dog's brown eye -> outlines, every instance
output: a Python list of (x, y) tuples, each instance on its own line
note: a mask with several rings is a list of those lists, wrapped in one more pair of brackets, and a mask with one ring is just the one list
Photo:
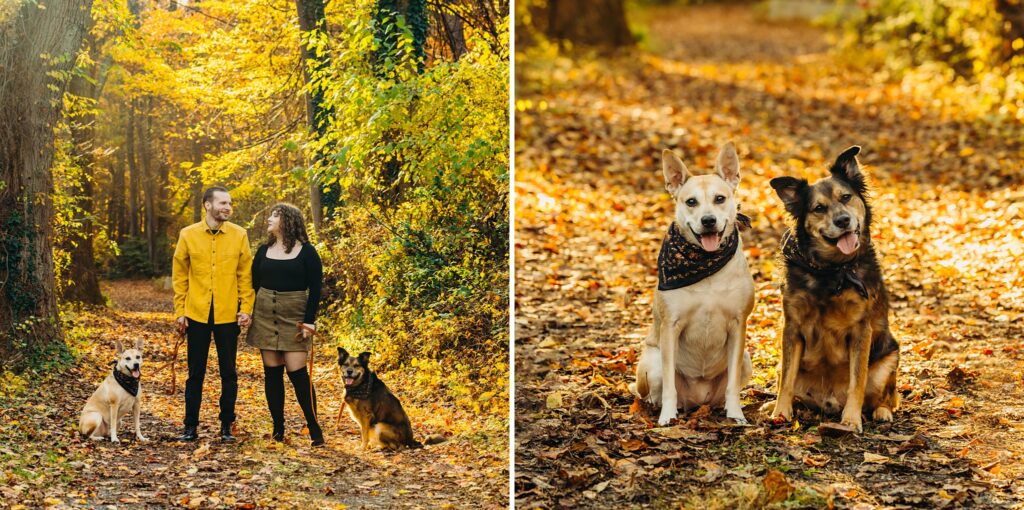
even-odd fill
[(725, 196), (721, 195), (716, 195), (714, 202), (715, 204), (719, 204), (724, 203), (725, 199), (726, 199)]
[(827, 211), (827, 207), (823, 204), (818, 204), (813, 210), (814, 212), (819, 213), (823, 213)]
[(852, 196), (851, 194), (845, 194), (841, 196), (840, 201), (845, 204), (851, 200)]
[(690, 207), (694, 207), (698, 205), (698, 204), (697, 200), (693, 198), (690, 198), (685, 201), (686, 205)]

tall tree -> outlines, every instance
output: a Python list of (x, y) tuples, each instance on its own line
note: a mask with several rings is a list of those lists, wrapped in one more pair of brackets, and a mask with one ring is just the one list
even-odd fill
[(624, 0), (548, 0), (547, 7), (546, 34), (553, 39), (570, 42), (579, 45), (613, 47), (627, 46), (634, 42), (634, 38), (628, 27), (625, 14)]
[(36, 357), (63, 347), (63, 334), (60, 328), (56, 298), (52, 249), (54, 128), (62, 113), (64, 92), (90, 21), (91, 0), (51, 0), (46, 3), (23, 1), (14, 16), (0, 29), (0, 192), (0, 324), (0, 358), (16, 366), (22, 366)]
[[(321, 141), (326, 135), (332, 114), (330, 108), (325, 106), (323, 88), (319, 79), (314, 78), (330, 68), (330, 58), (327, 45), (318, 43), (327, 36), (324, 0), (296, 0), (299, 24), (303, 40), (300, 46), (306, 86), (307, 118), (310, 132), (315, 139), (316, 150), (312, 156), (313, 167), (317, 168), (323, 163), (330, 151)], [(335, 184), (325, 188), (318, 177), (313, 177), (311, 184), (311, 199), (315, 226), (320, 226), (322, 210), (328, 218), (332, 216), (340, 201), (340, 188)]]
[(80, 169), (78, 182), (74, 185), (79, 207), (82, 212), (81, 228), (66, 241), (72, 245), (67, 248), (70, 254), (68, 273), (72, 276), (64, 287), (62, 298), (69, 301), (98, 305), (103, 304), (104, 299), (100, 290), (98, 272), (93, 249), (94, 221), (94, 188), (93, 179), (95, 168), (96, 103), (102, 91), (104, 63), (100, 57), (100, 41), (90, 34), (86, 39), (89, 50), (89, 66), (76, 72), (69, 86), (69, 92), (80, 100), (85, 102), (83, 112), (70, 122), (73, 150), (72, 157), (76, 166)]
[[(417, 72), (422, 72), (425, 64), (425, 46), (429, 25), (428, 15), (425, 0), (377, 0), (375, 11), (374, 37), (378, 45), (373, 63), (376, 76), (382, 80), (396, 79), (399, 75), (389, 69), (393, 66), (401, 66), (402, 62), (412, 62)], [(399, 180), (402, 164), (401, 160), (391, 155), (384, 155), (381, 162), (382, 168), (380, 174), (385, 190), (377, 200), (386, 205), (395, 202), (400, 194), (401, 188)], [(398, 19), (404, 19), (412, 37), (410, 52), (406, 54), (402, 40), (404, 36), (398, 26)], [(383, 146), (393, 146), (397, 137), (396, 130), (390, 130), (383, 133)]]

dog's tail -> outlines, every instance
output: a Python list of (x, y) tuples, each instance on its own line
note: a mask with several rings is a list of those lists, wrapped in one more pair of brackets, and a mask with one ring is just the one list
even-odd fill
[(434, 445), (442, 443), (446, 441), (445, 435), (439, 434), (430, 434), (424, 438), (422, 443), (415, 441), (415, 439), (411, 439), (413, 444), (408, 445), (415, 448), (421, 448), (425, 445)]

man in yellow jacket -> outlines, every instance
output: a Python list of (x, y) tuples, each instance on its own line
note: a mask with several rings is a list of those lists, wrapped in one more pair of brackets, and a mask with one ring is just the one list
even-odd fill
[(182, 441), (196, 441), (199, 415), (211, 339), (211, 334), (216, 346), (222, 389), (220, 400), (221, 441), (235, 441), (231, 431), (237, 394), (236, 354), (241, 327), (250, 324), (254, 298), (251, 277), (252, 255), (246, 229), (227, 221), (232, 211), (231, 197), (224, 187), (213, 187), (204, 192), (203, 203), (206, 214), (202, 221), (184, 228), (180, 232), (173, 259), (174, 306), (178, 329), (187, 331), (187, 354), (188, 376), (185, 387), (185, 414)]

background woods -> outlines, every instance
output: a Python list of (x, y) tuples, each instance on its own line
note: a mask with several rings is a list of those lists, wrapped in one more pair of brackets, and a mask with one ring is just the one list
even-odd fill
[[(5, 348), (18, 361), (27, 350), (14, 343), (24, 322), (55, 319), (57, 294), (65, 301), (100, 304), (99, 278), (166, 276), (176, 230), (201, 217), (200, 194), (217, 182), (231, 187), (236, 208), (233, 220), (250, 228), (252, 240), (262, 240), (265, 210), (277, 200), (293, 201), (312, 213), (329, 269), (332, 330), (365, 348), (376, 347), (388, 367), (418, 359), (438, 359), (453, 349), (471, 349), (488, 366), (505, 358), (507, 285), (507, 113), (508, 3), (487, 1), (440, 2), (402, 1), (323, 2), (316, 0), (261, 2), (98, 0), (90, 9), (87, 3), (68, 4), (68, 13), (28, 6), (8, 14), (9, 63), (40, 74), (35, 83), (5, 82), (11, 119), (26, 118), (24, 91), (36, 89), (50, 124), (23, 134), (9, 121), (11, 157), (25, 157), (15, 136), (39, 138), (40, 147), (50, 147), (54, 164), (41, 160), (29, 168), (10, 163), (5, 198), (22, 188), (20, 214), (35, 214), (39, 232), (28, 230), (6, 242), (8, 261), (17, 263), (5, 292), (6, 308), (26, 306), (15, 287), (41, 293), (7, 323)], [(31, 25), (42, 10), (50, 11), (43, 21), (66, 23), (67, 40), (34, 43), (64, 46), (45, 50), (56, 63), (16, 60), (23, 34), (39, 33)], [(60, 330), (52, 327), (38, 342), (60, 345)], [(11, 231), (25, 230), (16, 214), (5, 223)], [(34, 205), (28, 196), (43, 196), (47, 200)]]
[[(498, 0), (427, 1), (423, 0), (92, 0), (22, 1), (0, 6), (0, 345), (0, 413), (27, 414), (53, 432), (54, 458), (43, 469), (83, 476), (68, 459), (93, 462), (88, 445), (77, 442), (68, 421), (26, 403), (42, 395), (25, 381), (72, 372), (90, 384), (103, 378), (88, 367), (107, 367), (114, 339), (144, 338), (155, 367), (151, 387), (167, 388), (172, 354), (170, 294), (163, 286), (178, 229), (202, 218), (201, 191), (214, 184), (230, 188), (235, 208), (232, 221), (248, 228), (252, 243), (264, 241), (266, 212), (276, 201), (291, 201), (307, 212), (314, 242), (325, 263), (325, 300), (318, 325), (323, 335), (317, 365), (329, 366), (334, 344), (375, 353), (371, 363), (400, 395), (421, 435), (432, 431), (450, 437), (453, 476), (431, 482), (418, 498), (462, 494), (488, 487), (483, 502), (507, 501), (500, 472), (507, 471), (508, 368), (509, 2)], [(5, 498), (26, 494), (30, 485), (60, 495), (59, 477), (10, 470), (29, 463), (34, 432), (15, 426), (1, 431), (0, 460), (12, 475), (0, 479)], [(152, 429), (177, 427), (179, 401), (154, 392)], [(84, 400), (69, 382), (58, 378), (47, 389), (71, 409)], [(255, 436), (262, 395), (241, 393), (253, 403), (241, 420)], [(242, 379), (260, 373), (257, 354), (241, 350)], [(170, 448), (133, 448), (134, 453), (175, 462)], [(332, 376), (325, 369), (319, 381), (333, 413)], [(405, 479), (384, 483), (404, 492)], [(102, 492), (81, 497), (101, 502)], [(237, 491), (250, 497), (257, 486)]]

